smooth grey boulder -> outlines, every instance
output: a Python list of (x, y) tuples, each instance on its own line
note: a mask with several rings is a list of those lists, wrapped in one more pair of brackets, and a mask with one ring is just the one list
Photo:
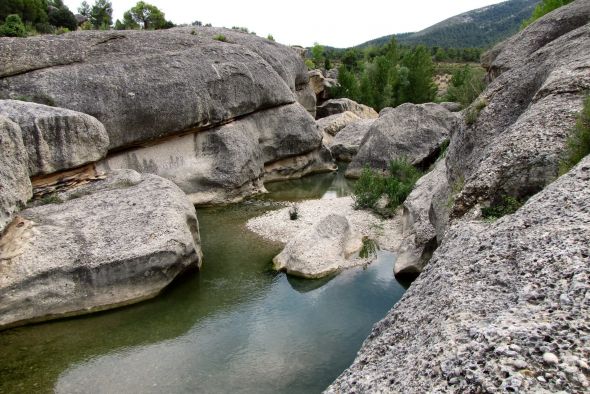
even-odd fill
[(362, 264), (362, 260), (353, 255), (362, 248), (362, 239), (360, 235), (353, 232), (351, 225), (346, 217), (338, 214), (329, 214), (323, 218), (309, 231), (303, 231), (289, 241), (281, 253), (273, 259), (274, 269), (285, 271), (289, 274), (307, 278), (317, 278), (329, 275), (351, 266)]
[(457, 122), (457, 117), (440, 105), (431, 103), (418, 105), (407, 103), (394, 108), (390, 108), (381, 111), (379, 118), (374, 122), (362, 141), (357, 154), (352, 161), (346, 171), (346, 176), (355, 178), (359, 176), (365, 166), (375, 169), (387, 171), (391, 160), (404, 158), (416, 166), (426, 166), (433, 162), (439, 152), (441, 144), (450, 137), (451, 132)]
[[(470, 124), (464, 123), (452, 139), (448, 151), (447, 160), (449, 183), (463, 186), (454, 201), (451, 216), (460, 217), (477, 205), (497, 204), (505, 195), (523, 200), (541, 190), (557, 177), (560, 157), (565, 147), (566, 140), (575, 123), (576, 117), (581, 109), (584, 93), (590, 86), (590, 74), (586, 71), (590, 66), (590, 3), (586, 1), (576, 1), (547, 15), (509, 40), (492, 64), (497, 64), (495, 78), (473, 105), (464, 112), (472, 118)], [(531, 50), (529, 43), (535, 43)]]
[(588, 387), (588, 297), (590, 287), (590, 157), (586, 157), (580, 164), (536, 195), (514, 214), (503, 218), (492, 224), (477, 222), (462, 222), (452, 227), (424, 271), (384, 319), (377, 323), (351, 366), (327, 389), (326, 393), (359, 392), (394, 392), (413, 393), (436, 392), (586, 392)]
[(458, 112), (462, 110), (462, 106), (461, 103), (455, 102), (441, 102), (440, 105), (446, 109), (452, 112)]
[[(239, 201), (246, 196), (264, 191), (263, 178), (268, 167), (274, 165), (276, 171), (271, 180), (276, 180), (299, 177), (322, 169), (311, 164), (321, 157), (321, 134), (313, 119), (300, 104), (292, 104), (257, 112), (251, 115), (216, 128), (161, 141), (160, 143), (112, 154), (98, 164), (99, 169), (107, 170), (129, 168), (140, 172), (156, 174), (173, 181), (188, 195), (194, 204), (207, 205)], [(286, 167), (284, 161), (289, 161), (288, 172), (284, 178), (279, 177), (280, 168)], [(333, 166), (331, 158), (326, 158), (326, 164)]]
[[(111, 32), (87, 31), (70, 33), (63, 36), (41, 36), (26, 40), (0, 39), (0, 52), (8, 51), (12, 54), (2, 68), (12, 71), (14, 62), (29, 62), (37, 54), (45, 59), (42, 68), (34, 61), (19, 68), (19, 73), (0, 70), (0, 74), (13, 74), (0, 79), (0, 98), (28, 97), (34, 101), (66, 108), (89, 114), (103, 123), (110, 137), (110, 150), (161, 138), (189, 130), (207, 128), (264, 109), (296, 102), (296, 91), (307, 88), (308, 82), (307, 70), (302, 60), (295, 50), (262, 38), (225, 29), (195, 27), (153, 31), (123, 31)], [(63, 53), (64, 42), (86, 47), (75, 61), (63, 62), (57, 58)], [(226, 35), (227, 43), (213, 39), (218, 34)]]
[(70, 110), (33, 103), (13, 100), (0, 100), (0, 114), (9, 118), (19, 125), (22, 131), (22, 136), (28, 155), (28, 169), (30, 176), (48, 174), (80, 166), (88, 163), (97, 161), (106, 155), (109, 144), (109, 138), (103, 125), (96, 119), (91, 116)]
[(316, 96), (310, 86), (307, 86), (304, 88), (296, 91), (297, 101), (300, 104), (308, 111), (314, 119), (316, 115)]
[[(309, 86), (314, 92), (316, 96), (318, 104), (322, 103), (330, 98), (331, 94), (330, 89), (338, 85), (337, 76), (333, 78), (333, 73), (331, 74), (332, 76), (324, 76), (321, 70), (315, 69), (317, 70), (311, 70), (308, 72), (309, 80)], [(336, 75), (338, 70), (329, 70), (332, 71), (336, 71)]]
[(329, 146), (333, 143), (334, 136), (338, 133), (345, 127), (350, 124), (354, 123), (362, 119), (350, 111), (346, 111), (339, 114), (331, 115), (327, 117), (317, 120), (317, 124), (322, 132), (324, 145)]
[(374, 119), (378, 117), (378, 113), (373, 109), (363, 104), (359, 104), (352, 100), (347, 98), (341, 98), (339, 99), (332, 99), (325, 102), (317, 108), (316, 117), (319, 119), (329, 116), (349, 111), (364, 119)]
[(348, 125), (338, 132), (332, 141), (329, 147), (335, 159), (341, 161), (350, 162), (357, 153), (361, 143), (367, 133), (375, 120), (373, 119), (361, 119)]
[(121, 171), (109, 175), (106, 180), (95, 182), (58, 195), (62, 203), (54, 203), (24, 210), (19, 215), (17, 224), (3, 236), (0, 252), (2, 271), (0, 278), (0, 328), (118, 307), (154, 297), (178, 275), (190, 268), (199, 268), (202, 259), (197, 218), (194, 207), (179, 188), (169, 181), (154, 175), (141, 175), (133, 171)]
[(6, 117), (0, 115), (0, 235), (7, 224), (10, 223), (15, 214), (24, 207), (27, 202), (32, 196), (32, 188), (27, 168), (27, 152), (23, 143), (21, 130), (19, 126)]
[(445, 160), (441, 158), (430, 172), (420, 178), (403, 204), (402, 224), (403, 238), (394, 266), (394, 275), (418, 275), (427, 264), (438, 245), (435, 219), (431, 214), (433, 197), (448, 187), (447, 181)]

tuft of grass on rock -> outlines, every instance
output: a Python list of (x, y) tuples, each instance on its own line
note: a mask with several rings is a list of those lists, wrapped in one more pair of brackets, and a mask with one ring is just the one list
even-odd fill
[(514, 213), (525, 203), (513, 197), (504, 195), (501, 199), (499, 203), (493, 204), (489, 207), (485, 207), (481, 209), (482, 215), (484, 219), (491, 221), (498, 219), (506, 215), (509, 215)]
[[(404, 159), (397, 159), (390, 162), (389, 173), (380, 173), (365, 166), (360, 177), (355, 184), (353, 194), (353, 198), (355, 202), (355, 209), (370, 209), (383, 216), (391, 216), (397, 207), (403, 203), (412, 190), (415, 184), (422, 174), (421, 172)], [(377, 202), (383, 201), (381, 196), (385, 196), (385, 203), (383, 207)]]
[(217, 35), (216, 35), (212, 38), (215, 40), (223, 42), (227, 42), (227, 39), (225, 35), (219, 34)]
[(467, 125), (471, 125), (475, 123), (477, 120), (481, 111), (487, 106), (487, 101), (484, 99), (478, 99), (472, 106), (467, 109), (466, 108), (465, 117), (465, 122)]
[(587, 94), (585, 98), (582, 110), (578, 116), (575, 126), (566, 143), (566, 149), (560, 162), (559, 169), (560, 176), (561, 175), (565, 174), (587, 155), (590, 154), (590, 94)]

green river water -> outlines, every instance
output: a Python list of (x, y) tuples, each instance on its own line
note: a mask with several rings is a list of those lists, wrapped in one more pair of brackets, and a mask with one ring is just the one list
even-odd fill
[(367, 268), (348, 270), (335, 277), (321, 280), (306, 280), (289, 277), (271, 270), (271, 259), (282, 249), (279, 244), (268, 242), (245, 229), (247, 219), (277, 207), (276, 201), (341, 196), (349, 193), (350, 185), (339, 173), (312, 176), (299, 180), (267, 185), (271, 193), (263, 198), (225, 207), (198, 210), (204, 259), (202, 272), (185, 275), (156, 299), (117, 310), (18, 328), (0, 332), (0, 393), (317, 393), (327, 387), (351, 362), (375, 322), (382, 318), (403, 293), (405, 288), (393, 277), (394, 255), (379, 251), (378, 259)]

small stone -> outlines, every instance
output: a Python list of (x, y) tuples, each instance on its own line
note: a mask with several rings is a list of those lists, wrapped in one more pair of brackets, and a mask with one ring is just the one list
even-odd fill
[(547, 352), (543, 354), (543, 359), (545, 363), (555, 365), (559, 363), (559, 359), (558, 358), (555, 354), (548, 352)]
[(527, 367), (527, 363), (523, 360), (514, 360), (513, 363), (512, 363), (515, 368), (520, 369), (524, 369)]
[(546, 379), (542, 376), (537, 376), (537, 378), (536, 379), (541, 382), (544, 383), (546, 382)]
[(515, 344), (511, 344), (508, 348), (514, 351), (519, 352), (521, 351), (521, 347)]
[(569, 297), (565, 293), (560, 295), (560, 303), (563, 304), (567, 305), (571, 304), (571, 301)]

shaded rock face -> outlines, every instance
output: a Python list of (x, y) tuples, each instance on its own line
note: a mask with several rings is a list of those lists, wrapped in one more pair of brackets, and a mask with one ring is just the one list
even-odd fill
[(319, 119), (348, 111), (352, 112), (361, 118), (368, 119), (374, 119), (378, 117), (378, 113), (373, 109), (365, 105), (357, 103), (354, 101), (347, 98), (342, 98), (338, 99), (332, 99), (327, 101), (317, 108), (316, 117)]
[(65, 202), (30, 208), (20, 212), (17, 225), (5, 233), (0, 241), (0, 300), (0, 327), (4, 327), (117, 307), (155, 296), (179, 274), (189, 268), (201, 266), (201, 254), (197, 220), (194, 208), (180, 189), (171, 182), (153, 175), (142, 175), (128, 170), (111, 174), (106, 180), (80, 187), (57, 196)]
[(359, 251), (363, 245), (360, 235), (353, 233), (350, 223), (346, 217), (338, 214), (330, 214), (319, 221), (310, 232), (302, 232), (286, 244), (284, 250), (273, 259), (275, 269), (283, 270), (292, 275), (310, 278), (317, 278), (329, 275), (346, 267), (359, 264), (358, 259), (352, 258), (354, 253)]
[(409, 274), (416, 275), (420, 273), (431, 258), (432, 254), (438, 245), (437, 241), (436, 218), (431, 215), (433, 208), (433, 197), (448, 189), (445, 160), (441, 159), (436, 164), (434, 169), (420, 179), (416, 184), (413, 190), (403, 203), (403, 216), (402, 221), (404, 238), (395, 263), (394, 272), (397, 275)]
[(320, 104), (331, 98), (330, 97), (330, 89), (338, 85), (337, 78), (337, 70), (328, 70), (333, 73), (326, 76), (323, 75), (321, 70), (315, 69), (317, 70), (311, 70), (308, 72), (309, 78), (309, 86), (314, 92), (316, 96), (316, 100), (318, 104)]
[(0, 114), (9, 118), (19, 125), (22, 132), (22, 137), (27, 150), (28, 162), (28, 171), (31, 176), (47, 174), (68, 169), (99, 160), (105, 156), (109, 145), (109, 138), (103, 125), (96, 119), (88, 115), (66, 109), (51, 107), (34, 103), (11, 100), (0, 100)]
[(362, 119), (348, 125), (338, 132), (329, 145), (329, 147), (335, 159), (341, 161), (350, 162), (357, 153), (361, 143), (367, 133), (375, 120), (373, 119)]
[[(173, 181), (188, 195), (193, 203), (204, 205), (238, 201), (244, 197), (264, 190), (263, 184), (265, 172), (268, 166), (273, 166), (275, 174), (270, 176), (271, 180), (300, 177), (308, 173), (322, 171), (322, 165), (333, 169), (332, 159), (322, 155), (318, 148), (321, 143), (321, 135), (312, 117), (298, 103), (257, 112), (249, 116), (210, 130), (164, 140), (156, 144), (112, 154), (97, 165), (104, 170), (128, 168), (141, 172), (157, 174)], [(289, 160), (289, 165), (283, 162)]]
[[(489, 71), (495, 78), (477, 101), (484, 107), (473, 124), (464, 126), (452, 137), (447, 160), (450, 183), (465, 184), (455, 200), (452, 212), (453, 217), (460, 217), (477, 204), (493, 204), (506, 195), (524, 199), (537, 192), (558, 176), (558, 163), (568, 135), (582, 106), (583, 92), (590, 88), (590, 75), (587, 71), (590, 66), (590, 3), (586, 1), (576, 1), (547, 15), (510, 39), (496, 51), (494, 60), (490, 62)], [(478, 103), (466, 111), (474, 110)]]
[(346, 175), (350, 177), (359, 177), (364, 166), (387, 171), (391, 160), (405, 158), (415, 166), (428, 166), (438, 155), (440, 145), (449, 138), (451, 131), (456, 125), (456, 116), (438, 104), (423, 104), (417, 105), (408, 103), (395, 108), (389, 108), (381, 111), (379, 118), (374, 122), (362, 141), (357, 154), (346, 171)]
[[(77, 32), (61, 36), (41, 36), (26, 40), (0, 39), (0, 52), (9, 54), (0, 65), (0, 97), (11, 98), (26, 96), (35, 101), (48, 103), (92, 115), (104, 124), (110, 138), (110, 149), (131, 145), (196, 128), (209, 127), (263, 109), (296, 102), (296, 91), (308, 88), (307, 70), (297, 52), (290, 48), (259, 37), (223, 29), (194, 27), (155, 31)], [(60, 59), (65, 43), (76, 43), (70, 48), (82, 48), (76, 57)], [(217, 34), (224, 34), (229, 42), (222, 42), (212, 39)]]
[(0, 235), (7, 224), (10, 223), (15, 214), (23, 207), (32, 196), (32, 188), (27, 168), (26, 161), (27, 153), (22, 138), (22, 134), (19, 126), (7, 118), (0, 115)]
[(588, 297), (590, 286), (590, 160), (589, 156), (575, 168), (532, 198), (517, 212), (492, 224), (477, 222), (463, 222), (453, 227), (424, 271), (387, 316), (374, 327), (353, 365), (328, 388), (327, 392), (497, 392), (512, 391), (535, 392), (586, 392), (588, 385), (588, 340), (584, 337), (588, 321)]

